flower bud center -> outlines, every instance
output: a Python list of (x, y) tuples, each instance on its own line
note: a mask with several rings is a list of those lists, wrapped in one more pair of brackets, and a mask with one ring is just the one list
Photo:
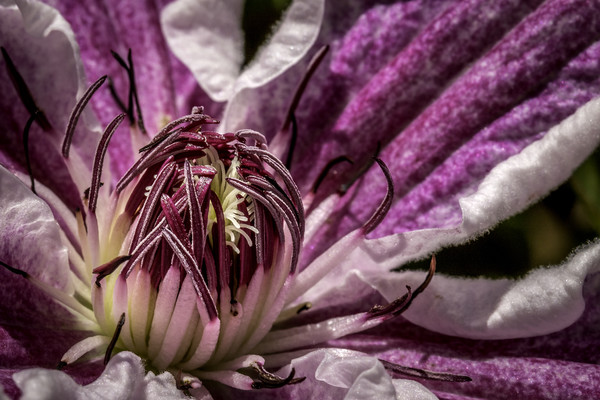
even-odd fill
[(303, 212), (299, 194), (284, 165), (267, 151), (262, 135), (248, 131), (224, 135), (199, 130), (209, 117), (197, 113), (188, 116), (187, 125), (176, 129), (173, 124), (142, 150), (142, 156), (118, 184), (113, 229), (108, 236), (117, 236), (125, 230), (119, 257), (95, 270), (99, 275), (93, 296), (94, 312), (104, 332), (113, 332), (121, 315), (125, 313), (125, 322), (116, 348), (134, 351), (147, 359), (157, 369), (175, 368), (192, 370), (247, 354), (268, 331), (284, 304), (286, 284), (294, 275), (303, 233)]

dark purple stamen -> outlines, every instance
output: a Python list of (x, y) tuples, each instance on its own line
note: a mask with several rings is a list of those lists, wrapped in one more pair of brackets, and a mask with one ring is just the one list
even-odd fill
[(367, 314), (367, 319), (371, 319), (377, 317), (393, 318), (398, 316), (408, 309), (417, 296), (424, 291), (431, 281), (436, 269), (436, 259), (434, 254), (431, 260), (428, 273), (425, 279), (414, 292), (411, 290), (410, 286), (407, 286), (407, 293), (385, 306), (374, 306)]
[(120, 318), (117, 324), (115, 331), (107, 348), (105, 354), (104, 361), (104, 365), (107, 365), (110, 360), (113, 351), (120, 334), (123, 326), (125, 322), (125, 313), (122, 313)]
[(23, 144), (25, 156), (26, 164), (27, 171), (30, 178), (30, 187), (33, 193), (37, 194), (35, 188), (35, 184), (30, 157), (29, 148), (29, 135), (32, 123), (37, 117), (38, 110), (30, 116), (25, 125), (23, 133)]
[(298, 126), (296, 117), (294, 112), (292, 112), (289, 117), (290, 122), (292, 127), (291, 134), (289, 142), (289, 146), (285, 162), (284, 164), (288, 170), (290, 170), (297, 141), (298, 135)]
[(312, 187), (311, 191), (314, 195), (326, 177), (335, 166), (343, 162), (347, 162), (353, 164), (353, 160), (346, 156), (339, 156), (329, 161), (322, 170), (315, 181)]
[(407, 292), (403, 295), (395, 300), (384, 306), (377, 305), (371, 308), (368, 313), (368, 319), (385, 316), (391, 318), (400, 315), (407, 307), (413, 296), (413, 294), (410, 286), (406, 286)]
[(8, 264), (7, 264), (2, 261), (0, 261), (0, 265), (1, 265), (5, 268), (10, 272), (21, 276), (25, 278), (25, 279), (29, 279), (29, 274), (26, 272), (19, 269), (13, 267)]
[(48, 131), (52, 129), (50, 124), (45, 115), (36, 104), (31, 93), (22, 76), (18, 71), (7, 51), (4, 47), (0, 47), (3, 57), (5, 61), (8, 74), (19, 96), (21, 101), (31, 116), (35, 115), (35, 119), (44, 131)]
[(175, 120), (163, 127), (148, 144), (140, 148), (139, 152), (141, 153), (153, 148), (169, 137), (169, 136), (176, 135), (181, 131), (177, 130), (173, 129), (182, 124), (188, 124), (186, 127), (186, 132), (190, 132), (194, 129), (199, 129), (204, 124), (217, 124), (220, 122), (213, 119), (209, 116), (202, 113), (202, 109), (193, 110), (197, 112)]
[(171, 248), (174, 254), (181, 263), (187, 274), (191, 277), (193, 285), (198, 296), (202, 301), (207, 311), (210, 320), (215, 320), (218, 316), (218, 315), (215, 303), (201, 274), (196, 261), (182, 243), (180, 239), (175, 236), (169, 229), (164, 229), (162, 235)]
[(341, 195), (345, 194), (351, 186), (367, 172), (371, 168), (374, 163), (376, 158), (379, 156), (381, 149), (381, 142), (377, 142), (376, 150), (375, 151), (373, 157), (370, 158), (368, 162), (367, 162), (355, 173), (344, 183), (339, 187), (338, 192)]
[(127, 114), (120, 114), (112, 120), (106, 128), (101, 138), (97, 148), (93, 166), (93, 170), (92, 181), (90, 189), (89, 208), (90, 212), (95, 213), (100, 186), (100, 181), (102, 172), (102, 168), (105, 155), (108, 148), (109, 141), (119, 125), (123, 120)]
[(393, 181), (389, 170), (384, 162), (378, 158), (375, 158), (375, 160), (382, 170), (385, 176), (387, 183), (387, 189), (386, 194), (383, 200), (369, 220), (364, 224), (362, 228), (365, 235), (373, 231), (383, 220), (391, 207), (392, 202), (394, 193)]
[(469, 382), (473, 380), (469, 377), (464, 375), (460, 375), (448, 373), (436, 372), (415, 368), (403, 366), (380, 359), (378, 360), (383, 364), (385, 369), (393, 373), (414, 378), (418, 378), (437, 381), (452, 382)]
[(329, 49), (328, 45), (321, 47), (312, 58), (302, 79), (299, 83), (292, 98), (286, 114), (286, 118), (283, 123), (280, 132), (288, 132), (291, 124), (293, 128), (285, 164), (288, 169), (290, 167), (297, 138), (297, 122), (295, 118), (295, 112), (309, 81), (327, 53)]
[(258, 376), (256, 381), (252, 383), (252, 389), (261, 389), (266, 388), (273, 389), (282, 387), (289, 384), (296, 384), (304, 381), (306, 377), (298, 378), (294, 378), (296, 369), (292, 368), (290, 373), (287, 378), (282, 378), (267, 371), (261, 363), (255, 362), (250, 366)]
[(124, 262), (128, 261), (132, 257), (129, 255), (125, 255), (123, 256), (119, 256), (108, 262), (100, 266), (95, 268), (93, 271), (94, 274), (98, 274), (95, 281), (96, 286), (100, 288), (100, 281), (107, 276), (111, 274)]
[(117, 104), (118, 108), (123, 112), (127, 112), (127, 108), (120, 98), (119, 97), (114, 86), (114, 83), (111, 77), (108, 77), (108, 88), (111, 95), (111, 96)]
[[(135, 76), (134, 65), (132, 59), (132, 52), (129, 48), (126, 63), (119, 54), (111, 50), (111, 53), (115, 59), (127, 73), (129, 84), (128, 105), (125, 111), (131, 123), (135, 122), (134, 113), (134, 104), (138, 119), (138, 126), (143, 134), (147, 134), (143, 121), (143, 119), (135, 82)], [(124, 105), (117, 95), (113, 88), (111, 92), (115, 98), (119, 106), (123, 107)]]
[(104, 75), (92, 84), (86, 91), (82, 97), (77, 103), (72, 111), (68, 122), (65, 136), (62, 147), (62, 154), (64, 158), (68, 158), (71, 144), (75, 129), (79, 119), (84, 109), (96, 91), (100, 88), (107, 78), (108, 76)]

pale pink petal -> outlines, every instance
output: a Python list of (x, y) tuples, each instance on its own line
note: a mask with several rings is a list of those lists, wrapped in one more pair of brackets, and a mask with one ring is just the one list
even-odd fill
[(123, 352), (114, 356), (108, 364), (100, 377), (92, 383), (86, 386), (80, 386), (69, 376), (63, 372), (55, 370), (39, 369), (32, 369), (19, 372), (14, 375), (14, 379), (21, 390), (23, 400), (62, 399), (83, 400), (93, 398), (156, 400), (163, 399), (187, 399), (186, 395), (176, 387), (175, 379), (170, 373), (165, 372), (157, 376), (151, 372), (147, 374), (140, 358), (132, 353), (128, 352)]

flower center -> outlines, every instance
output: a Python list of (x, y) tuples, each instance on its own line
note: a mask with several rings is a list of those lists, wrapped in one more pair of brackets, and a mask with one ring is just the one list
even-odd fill
[(108, 335), (115, 331), (123, 314), (125, 321), (116, 344), (117, 349), (134, 351), (160, 370), (175, 368), (190, 371), (247, 354), (265, 335), (283, 308), (289, 280), (294, 276), (303, 234), (303, 212), (299, 192), (283, 164), (268, 152), (263, 135), (247, 130), (232, 135), (200, 130), (203, 124), (215, 122), (195, 108), (192, 114), (169, 123), (141, 153), (141, 157), (119, 182), (111, 200), (114, 212), (105, 229), (99, 226), (100, 259), (106, 263), (94, 270), (97, 276), (92, 295), (94, 313), (102, 330)]

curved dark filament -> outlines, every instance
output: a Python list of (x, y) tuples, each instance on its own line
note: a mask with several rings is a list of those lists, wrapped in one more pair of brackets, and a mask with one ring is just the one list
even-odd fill
[(253, 370), (258, 376), (257, 380), (252, 383), (252, 388), (254, 389), (271, 388), (269, 389), (279, 388), (289, 384), (296, 384), (301, 382), (305, 380), (305, 377), (299, 378), (294, 378), (296, 369), (292, 368), (290, 373), (287, 378), (282, 378), (278, 376), (267, 371), (261, 363), (255, 362), (250, 366)]
[(0, 47), (2, 55), (5, 61), (8, 74), (22, 103), (26, 108), (30, 115), (36, 115), (35, 119), (44, 131), (48, 131), (52, 129), (50, 124), (45, 115), (37, 105), (34, 100), (28, 87), (21, 75), (18, 71), (7, 51), (4, 47)]
[(354, 164), (353, 160), (348, 157), (344, 155), (335, 158), (329, 161), (322, 170), (315, 181), (311, 189), (311, 193), (315, 194), (322, 183), (327, 176), (329, 174), (333, 167), (343, 162), (347, 162), (351, 164)]
[(469, 382), (473, 380), (469, 377), (464, 375), (460, 375), (449, 373), (437, 372), (421, 369), (403, 366), (380, 359), (379, 360), (387, 371), (405, 376), (437, 381), (452, 382)]
[(62, 147), (62, 154), (64, 158), (68, 158), (71, 144), (75, 129), (79, 119), (84, 109), (96, 91), (100, 88), (107, 78), (108, 76), (104, 75), (92, 84), (77, 103), (71, 113), (68, 123)]
[(394, 193), (394, 189), (393, 182), (390, 172), (385, 163), (379, 158), (375, 158), (375, 160), (382, 170), (385, 176), (387, 183), (387, 189), (386, 194), (383, 200), (379, 206), (371, 217), (363, 226), (363, 230), (365, 235), (373, 231), (383, 220), (391, 207), (392, 202)]
[(125, 313), (122, 313), (119, 320), (112, 338), (106, 350), (104, 360), (104, 365), (107, 365), (110, 360), (113, 351), (120, 334), (120, 333), (125, 322)]
[(127, 58), (127, 62), (117, 53), (115, 51), (111, 50), (112, 55), (122, 68), (127, 72), (129, 83), (128, 105), (125, 109), (124, 104), (117, 95), (111, 81), (110, 84), (110, 90), (118, 105), (126, 112), (130, 122), (132, 125), (135, 121), (134, 112), (134, 107), (138, 117), (137, 122), (140, 129), (143, 134), (147, 134), (143, 120), (142, 112), (139, 103), (139, 98), (135, 81), (135, 74), (134, 65), (132, 59), (132, 52), (129, 48)]
[(304, 76), (298, 85), (293, 96), (287, 111), (285, 119), (279, 132), (287, 132), (292, 124), (292, 133), (285, 164), (285, 165), (289, 170), (290, 168), (297, 139), (297, 122), (295, 116), (295, 111), (306, 89), (308, 83), (329, 50), (329, 46), (325, 45), (319, 49), (310, 61)]
[(23, 135), (23, 144), (25, 156), (26, 164), (27, 171), (30, 178), (30, 187), (33, 193), (37, 194), (35, 187), (35, 180), (33, 174), (30, 156), (29, 149), (29, 134), (31, 126), (34, 120), (36, 120), (38, 111), (35, 111), (29, 118), (26, 123), (24, 128)]
[(89, 193), (89, 209), (93, 214), (96, 208), (99, 191), (101, 184), (100, 180), (101, 178), (103, 162), (108, 146), (110, 140), (117, 128), (126, 116), (125, 114), (120, 114), (111, 121), (105, 130), (98, 145), (93, 165), (93, 170), (92, 181)]

